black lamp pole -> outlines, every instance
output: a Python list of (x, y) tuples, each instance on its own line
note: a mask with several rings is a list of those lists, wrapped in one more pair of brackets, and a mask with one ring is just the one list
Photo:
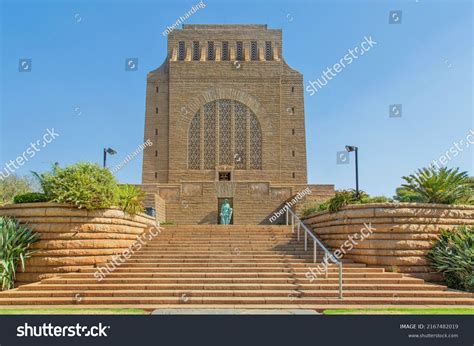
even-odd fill
[(358, 169), (358, 147), (354, 146), (346, 145), (345, 147), (348, 152), (355, 152), (355, 163), (356, 181), (356, 195), (358, 199), (359, 197), (359, 188)]
[(115, 155), (117, 153), (114, 149), (110, 148), (104, 148), (103, 151), (103, 166), (105, 169), (106, 165), (106, 161), (107, 153), (111, 155)]
[(356, 180), (356, 195), (358, 199), (359, 197), (359, 186), (358, 169), (358, 149), (359, 148), (355, 147), (355, 162)]

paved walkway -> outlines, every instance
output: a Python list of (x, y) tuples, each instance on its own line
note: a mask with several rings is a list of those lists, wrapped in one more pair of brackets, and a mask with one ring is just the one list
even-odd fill
[(318, 315), (320, 314), (313, 310), (303, 309), (194, 309), (158, 309), (153, 311), (151, 315)]

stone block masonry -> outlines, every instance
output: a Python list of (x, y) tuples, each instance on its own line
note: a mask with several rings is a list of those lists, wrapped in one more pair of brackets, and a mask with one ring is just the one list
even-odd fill
[[(146, 112), (144, 138), (151, 139), (153, 145), (144, 149), (142, 188), (150, 194), (159, 196), (164, 201), (166, 220), (182, 224), (197, 223), (217, 223), (218, 203), (221, 198), (229, 198), (234, 209), (233, 223), (265, 223), (278, 207), (307, 186), (307, 171), (305, 133), (303, 75), (285, 63), (282, 53), (282, 31), (277, 29), (268, 29), (266, 25), (183, 25), (182, 29), (173, 29), (168, 36), (167, 55), (164, 64), (147, 75)], [(316, 195), (331, 197), (335, 189), (329, 185), (316, 187)], [(223, 192), (216, 189), (225, 179), (232, 188)]]

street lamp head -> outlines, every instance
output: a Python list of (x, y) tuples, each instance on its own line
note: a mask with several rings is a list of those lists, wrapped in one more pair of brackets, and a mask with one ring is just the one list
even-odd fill
[(116, 151), (115, 150), (111, 148), (109, 148), (105, 149), (106, 152), (111, 155), (114, 155), (118, 152)]
[(358, 148), (355, 146), (346, 145), (345, 148), (347, 152), (352, 152), (357, 150)]

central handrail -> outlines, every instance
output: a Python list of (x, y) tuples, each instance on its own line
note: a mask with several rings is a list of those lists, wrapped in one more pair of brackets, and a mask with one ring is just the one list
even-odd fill
[[(286, 208), (286, 225), (290, 224), (289, 223), (289, 214), (291, 214), (291, 219), (292, 233), (294, 233), (295, 219), (297, 223), (297, 240), (300, 241), (300, 228), (302, 225), (304, 232), (304, 250), (307, 251), (307, 240), (308, 234), (313, 240), (313, 263), (317, 263), (317, 244), (323, 249), (325, 256), (323, 257), (328, 258), (334, 263), (338, 265), (339, 269), (339, 298), (342, 299), (343, 298), (342, 283), (342, 262), (335, 257), (320, 241), (309, 229), (304, 223), (290, 208)], [(326, 277), (328, 276), (327, 259), (326, 261), (326, 269), (325, 267)]]

